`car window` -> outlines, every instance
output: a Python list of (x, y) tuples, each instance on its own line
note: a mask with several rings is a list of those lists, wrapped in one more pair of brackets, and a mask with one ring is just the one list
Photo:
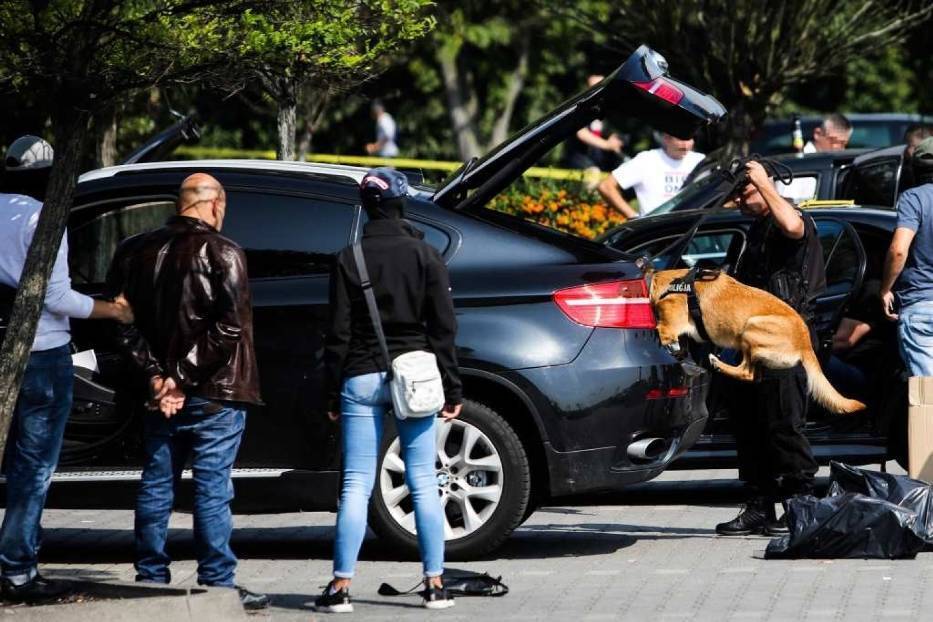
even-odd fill
[(795, 203), (818, 198), (817, 194), (818, 178), (816, 174), (810, 175), (795, 175), (791, 182), (787, 183), (780, 181), (776, 184), (776, 188), (781, 196)]
[(311, 198), (241, 191), (229, 191), (227, 201), (227, 211), (223, 226), (223, 234), (239, 244), (246, 254), (248, 271), (251, 278), (263, 278), (321, 274), (329, 274), (336, 253), (348, 245), (355, 210), (353, 205)]
[(894, 206), (896, 197), (898, 177), (900, 169), (900, 158), (891, 158), (857, 167), (850, 175), (851, 179), (849, 193), (845, 198), (854, 200), (856, 204)]
[(841, 223), (834, 220), (822, 220), (817, 222), (817, 227), (820, 241), (823, 251), (827, 288), (829, 292), (846, 290), (850, 289), (856, 284), (859, 273), (859, 255), (856, 242), (850, 230)]
[[(419, 220), (409, 219), (409, 221), (413, 226), (424, 234), (424, 241), (438, 250), (441, 254), (445, 253), (450, 244), (451, 239), (447, 232), (438, 227)], [(368, 221), (368, 216), (364, 210), (361, 215), (361, 226)]]
[(108, 211), (74, 228), (69, 234), (69, 261), (72, 281), (77, 284), (100, 284), (104, 282), (114, 252), (121, 241), (128, 237), (158, 228), (175, 212), (175, 202), (162, 200), (131, 204)]
[[(705, 267), (721, 267), (725, 262), (733, 245), (744, 245), (744, 234), (737, 230), (718, 230), (716, 231), (702, 231), (696, 234), (689, 244), (682, 257), (683, 263), (689, 267), (700, 264)], [(649, 242), (641, 244), (631, 249), (622, 249), (637, 255), (653, 255), (663, 250), (679, 236), (673, 235), (662, 238), (654, 239)], [(665, 269), (673, 267), (675, 263), (670, 256), (654, 257), (652, 264), (657, 269)]]

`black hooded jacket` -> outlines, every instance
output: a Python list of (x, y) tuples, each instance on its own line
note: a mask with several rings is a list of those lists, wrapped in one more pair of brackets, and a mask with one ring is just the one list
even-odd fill
[[(463, 399), (455, 349), (456, 321), (446, 265), (438, 251), (423, 241), (423, 234), (402, 219), (377, 219), (366, 223), (361, 244), (391, 358), (417, 349), (435, 353), (443, 379), (446, 403), (459, 404)], [(337, 255), (331, 279), (330, 304), (332, 323), (326, 344), (325, 361), (327, 367), (329, 408), (338, 411), (341, 384), (345, 378), (387, 370), (368, 312), (352, 250), (349, 246)]]

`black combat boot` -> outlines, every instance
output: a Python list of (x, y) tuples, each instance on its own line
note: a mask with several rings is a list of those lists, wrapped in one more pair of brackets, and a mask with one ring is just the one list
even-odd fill
[(774, 504), (763, 498), (756, 498), (749, 501), (739, 515), (735, 519), (716, 525), (716, 533), (725, 536), (743, 536), (764, 533), (767, 525), (772, 522), (776, 522)]

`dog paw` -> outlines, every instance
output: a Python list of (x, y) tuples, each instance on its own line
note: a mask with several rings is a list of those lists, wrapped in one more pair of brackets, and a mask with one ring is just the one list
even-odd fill
[(710, 363), (713, 367), (714, 368), (718, 369), (721, 362), (721, 360), (715, 355), (711, 353), (711, 354), (708, 355), (708, 359)]

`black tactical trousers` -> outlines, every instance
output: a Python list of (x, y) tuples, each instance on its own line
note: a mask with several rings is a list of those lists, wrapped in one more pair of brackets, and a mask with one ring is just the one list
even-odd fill
[(814, 477), (818, 467), (804, 432), (808, 402), (807, 379), (805, 371), (800, 364), (790, 369), (776, 370), (760, 367), (758, 371), (759, 379), (751, 383), (731, 382), (733, 401), (730, 410), (736, 435), (740, 478), (752, 487), (754, 495), (773, 501), (782, 501), (797, 494), (812, 493)]

